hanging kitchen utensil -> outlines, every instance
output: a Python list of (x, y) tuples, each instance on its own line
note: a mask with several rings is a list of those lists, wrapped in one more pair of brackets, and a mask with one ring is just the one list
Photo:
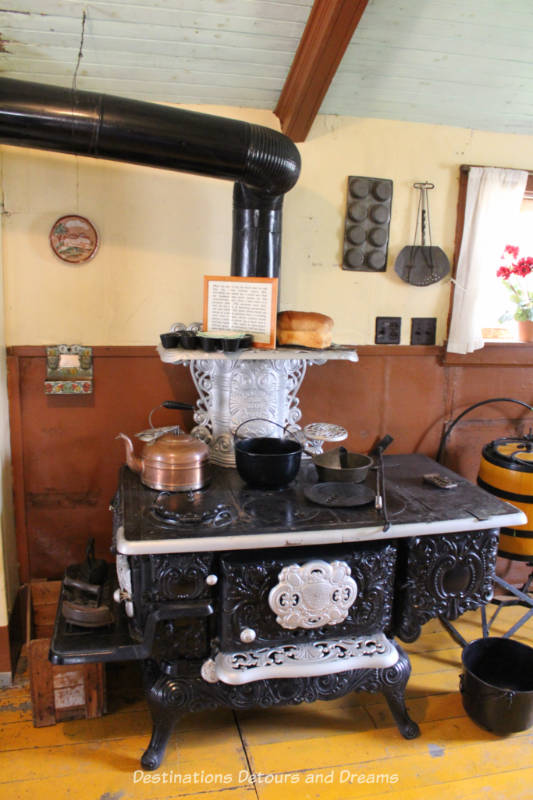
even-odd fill
[[(427, 182), (413, 184), (414, 188), (420, 191), (415, 232), (413, 245), (404, 247), (400, 252), (395, 262), (394, 269), (401, 279), (413, 285), (424, 286), (437, 282), (443, 278), (450, 270), (450, 263), (444, 251), (439, 247), (432, 245), (428, 197), (428, 191), (434, 188), (434, 184)], [(425, 242), (426, 222), (428, 230), (430, 245), (426, 246)], [(421, 245), (416, 245), (419, 226), (421, 230)]]

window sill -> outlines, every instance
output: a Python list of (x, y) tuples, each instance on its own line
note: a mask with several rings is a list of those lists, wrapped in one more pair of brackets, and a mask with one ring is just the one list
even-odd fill
[(443, 365), (509, 366), (533, 366), (533, 343), (521, 342), (516, 341), (488, 340), (482, 349), (473, 352), (465, 355), (453, 353), (448, 353), (444, 348), (442, 361)]

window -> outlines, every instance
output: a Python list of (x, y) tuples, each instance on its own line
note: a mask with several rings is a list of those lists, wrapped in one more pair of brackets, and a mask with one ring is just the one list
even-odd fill
[[(518, 255), (508, 252), (502, 254), (504, 259), (495, 262), (494, 269), (487, 278), (490, 283), (487, 305), (484, 309), (482, 321), (482, 333), (484, 341), (518, 341), (517, 323), (514, 318), (516, 307), (511, 300), (508, 288), (509, 282), (514, 280), (523, 291), (533, 291), (533, 277), (519, 278), (508, 278), (507, 282), (501, 277), (497, 277), (497, 269), (500, 263), (504, 266), (510, 266), (517, 263), (518, 259), (533, 256), (533, 191), (529, 197), (526, 190), (521, 206), (519, 215), (514, 225), (510, 228), (506, 244), (518, 248)], [(533, 176), (530, 179), (533, 184)]]
[[(498, 320), (504, 313), (509, 296), (502, 281), (496, 277), (502, 254), (511, 237), (519, 235), (514, 226), (518, 217), (522, 218), (520, 211), (522, 203), (524, 214), (524, 221), (529, 219), (530, 197), (533, 186), (532, 176), (525, 170), (509, 169), (493, 167), (476, 167), (462, 166), (461, 171), (456, 234), (455, 267), (450, 313), (447, 352), (452, 353), (467, 354), (484, 347), (485, 340), (481, 330), (485, 327), (485, 336), (499, 326)], [(530, 247), (525, 240), (521, 246)], [(507, 335), (514, 335), (514, 330)]]

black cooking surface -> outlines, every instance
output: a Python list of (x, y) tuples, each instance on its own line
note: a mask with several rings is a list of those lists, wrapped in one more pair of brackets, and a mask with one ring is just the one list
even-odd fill
[[(124, 535), (128, 542), (252, 534), (378, 526), (385, 524), (383, 513), (375, 508), (374, 503), (353, 507), (329, 507), (317, 504), (306, 498), (304, 489), (318, 482), (315, 466), (310, 461), (303, 463), (297, 479), (286, 489), (271, 491), (249, 489), (234, 469), (213, 466), (211, 483), (204, 489), (196, 492), (162, 493), (143, 486), (138, 476), (124, 466), (120, 482), (124, 496), (126, 525)], [(388, 516), (391, 523), (414, 523), (451, 520), (469, 517), (480, 520), (514, 511), (512, 507), (425, 456), (415, 454), (385, 456), (386, 495)], [(455, 479), (459, 485), (448, 491), (423, 483), (423, 474), (441, 472)], [(364, 484), (375, 493), (376, 472), (372, 469)]]

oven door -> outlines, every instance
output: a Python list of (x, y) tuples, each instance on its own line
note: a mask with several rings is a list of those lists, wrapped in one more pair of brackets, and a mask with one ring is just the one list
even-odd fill
[(302, 548), (267, 550), (223, 555), (220, 562), (221, 586), (221, 611), (218, 622), (221, 651), (227, 651), (281, 644), (366, 635), (390, 628), (396, 556), (396, 546), (392, 544), (361, 543), (349, 545)]

